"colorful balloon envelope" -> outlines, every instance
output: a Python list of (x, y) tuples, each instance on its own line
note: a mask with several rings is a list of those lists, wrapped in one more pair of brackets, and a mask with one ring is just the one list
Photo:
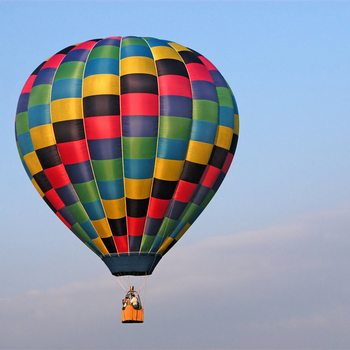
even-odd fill
[(202, 212), (220, 186), (231, 164), (237, 144), (239, 126), (237, 105), (229, 85), (211, 62), (197, 52), (174, 42), (144, 37), (111, 37), (104, 39), (91, 40), (65, 48), (42, 63), (31, 75), (24, 86), (19, 99), (16, 118), (16, 140), (21, 160), (32, 183), (51, 209), (75, 235), (103, 260), (114, 275), (149, 275), (164, 254), (177, 242)]

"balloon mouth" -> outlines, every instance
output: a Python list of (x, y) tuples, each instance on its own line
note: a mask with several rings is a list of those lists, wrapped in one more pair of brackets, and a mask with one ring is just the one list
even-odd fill
[(129, 275), (138, 276), (151, 275), (154, 269), (159, 262), (163, 255), (156, 253), (142, 253), (136, 252), (134, 253), (128, 253), (114, 254), (106, 255), (101, 258), (107, 266), (113, 275), (118, 276), (122, 276)]

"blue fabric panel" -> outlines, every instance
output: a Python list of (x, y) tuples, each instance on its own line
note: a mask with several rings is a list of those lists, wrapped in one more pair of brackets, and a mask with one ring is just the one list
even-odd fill
[(238, 107), (234, 96), (232, 94), (232, 99), (234, 107), (234, 112), (235, 114), (239, 114), (238, 109)]
[(67, 208), (68, 207), (64, 207), (58, 210), (58, 211), (62, 216), (68, 223), (71, 227), (72, 226), (77, 222), (75, 218), (72, 215)]
[(72, 184), (78, 184), (88, 182), (94, 180), (94, 176), (91, 167), (89, 159), (88, 161), (78, 163), (74, 164), (69, 164), (65, 165), (65, 168), (70, 179), (71, 180)]
[(135, 116), (122, 116), (122, 124), (123, 136), (138, 137), (157, 137), (158, 133), (158, 116), (147, 116), (137, 115)]
[(150, 236), (154, 236), (158, 233), (159, 229), (160, 228), (163, 221), (163, 219), (158, 219), (150, 217), (147, 217), (144, 233), (146, 235)]
[(101, 46), (108, 45), (120, 47), (120, 39), (107, 38), (107, 39), (100, 40), (94, 47), (95, 48)]
[(85, 62), (90, 52), (90, 50), (84, 49), (73, 49), (68, 53), (62, 61), (61, 64), (72, 61), (78, 61)]
[(188, 140), (184, 140), (167, 138), (161, 138), (161, 136), (158, 140), (158, 146), (157, 157), (165, 159), (178, 160), (184, 160), (186, 157), (189, 142)]
[(171, 47), (168, 43), (168, 41), (158, 39), (154, 38), (142, 38), (147, 42), (150, 47), (163, 46)]
[(105, 216), (104, 209), (103, 209), (101, 201), (99, 199), (97, 200), (92, 202), (82, 203), (82, 204), (86, 211), (91, 221), (92, 220), (99, 220), (104, 218)]
[(234, 129), (234, 110), (230, 107), (224, 106), (220, 106), (219, 109), (219, 124), (230, 128)]
[(33, 106), (28, 109), (28, 117), (29, 127), (30, 129), (41, 125), (51, 124), (50, 105), (51, 104), (43, 104), (41, 105), (37, 105)]
[(187, 203), (182, 202), (175, 200), (173, 200), (171, 211), (165, 215), (171, 219), (178, 220), (183, 212), (187, 205)]
[(53, 83), (51, 101), (54, 101), (59, 99), (70, 98), (80, 98), (82, 95), (82, 80), (80, 79), (70, 78), (72, 79), (63, 79), (57, 80)]
[(140, 57), (147, 57), (153, 59), (153, 56), (149, 47), (142, 45), (126, 45), (121, 48), (121, 59), (129, 57), (137, 56)]
[(219, 71), (214, 70), (210, 70), (209, 72), (213, 80), (216, 87), (223, 87), (228, 88), (228, 85), (223, 77)]
[(101, 181), (97, 181), (97, 185), (100, 193), (101, 198), (105, 200), (110, 200), (119, 199), (124, 197), (124, 184), (123, 179), (117, 179), (119, 180)]
[(210, 100), (218, 103), (218, 99), (216, 89), (214, 84), (210, 82), (201, 80), (197, 80), (199, 81), (191, 81), (192, 88), (193, 94), (193, 99), (206, 100)]
[(55, 73), (56, 73), (56, 68), (47, 68), (40, 70), (33, 84), (33, 87), (39, 85), (43, 84), (47, 84), (51, 85), (53, 81)]
[(22, 163), (28, 176), (31, 181), (33, 177), (30, 172), (25, 162), (23, 161)]
[(160, 97), (160, 115), (165, 116), (175, 116), (187, 118), (192, 118), (192, 99), (188, 97), (172, 95), (165, 95)]
[(131, 252), (135, 252), (140, 250), (140, 247), (142, 239), (142, 235), (138, 236), (128, 236), (129, 242), (129, 251)]
[(102, 253), (92, 240), (90, 240), (84, 243), (91, 249), (93, 250), (91, 251), (94, 251), (97, 255), (102, 256), (104, 255)]
[(119, 76), (119, 61), (118, 59), (110, 58), (97, 58), (95, 59), (89, 60), (86, 64), (85, 68), (84, 77), (91, 76), (89, 75), (104, 74), (111, 74)]
[(79, 201), (79, 200), (73, 187), (71, 184), (69, 184), (67, 185), (56, 189), (56, 191), (58, 195), (66, 206), (72, 205), (73, 204)]
[(194, 194), (191, 200), (194, 204), (200, 205), (210, 191), (210, 188), (207, 187), (202, 185), (203, 184), (199, 184), (196, 189)]
[(28, 110), (28, 106), (29, 98), (30, 93), (22, 93), (19, 98), (19, 100), (17, 106), (16, 114), (23, 113), (21, 112), (26, 112)]
[(31, 137), (30, 132), (28, 132), (18, 135), (18, 140), (21, 151), (23, 156), (34, 151), (34, 148)]
[(91, 222), (92, 221), (86, 221), (82, 223), (80, 223), (80, 225), (90, 238), (93, 239), (98, 238), (98, 235), (94, 227)]
[(164, 244), (164, 238), (158, 235), (157, 235), (154, 240), (154, 241), (150, 250), (150, 252), (155, 253), (157, 252), (160, 247), (163, 242)]
[(88, 140), (88, 145), (91, 159), (96, 160), (100, 160), (117, 159), (122, 157), (121, 148), (121, 137), (116, 138), (102, 139), (98, 139)]
[(154, 162), (155, 162), (154, 158), (146, 159), (134, 159), (124, 158), (124, 175), (126, 178), (133, 179), (148, 179), (153, 177), (154, 167)]
[(218, 125), (207, 121), (195, 120), (193, 120), (192, 126), (191, 137), (192, 140), (198, 141), (211, 144), (214, 144), (216, 135), (217, 126)]
[(187, 222), (179, 221), (176, 226), (172, 232), (170, 236), (171, 238), (175, 239), (175, 238), (180, 232), (184, 227), (187, 224), (185, 223)]
[(218, 177), (213, 186), (212, 189), (212, 191), (213, 189), (216, 193), (217, 191), (224, 179), (226, 175), (225, 173), (221, 172)]

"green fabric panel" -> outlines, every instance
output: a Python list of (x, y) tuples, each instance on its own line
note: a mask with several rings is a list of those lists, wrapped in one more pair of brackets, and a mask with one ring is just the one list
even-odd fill
[(100, 181), (106, 181), (115, 180), (119, 179), (123, 177), (122, 161), (122, 157), (117, 159), (105, 160), (93, 160), (91, 161), (96, 179)]
[(79, 235), (79, 238), (83, 240), (84, 243), (91, 240), (90, 238), (80, 225), (79, 223), (75, 223), (72, 227), (73, 230), (74, 228), (74, 232)]
[(123, 154), (124, 158), (135, 159), (146, 159), (155, 158), (156, 153), (157, 141), (157, 137), (122, 137), (123, 147)]
[(224, 87), (218, 87), (216, 88), (220, 106), (225, 106), (229, 107), (234, 108), (232, 98), (232, 96), (229, 90), (230, 89), (228, 89)]
[(181, 221), (186, 222), (186, 223), (190, 221), (191, 217), (194, 215), (197, 210), (199, 206), (195, 204), (190, 202), (186, 207), (183, 213), (180, 218)]
[(16, 129), (17, 135), (19, 135), (21, 134), (29, 131), (28, 112), (22, 112), (16, 115)]
[(92, 180), (92, 181), (84, 183), (78, 184), (73, 184), (73, 186), (79, 198), (82, 203), (86, 203), (95, 201), (99, 199), (99, 194), (97, 189), (95, 180)]
[(142, 240), (141, 247), (141, 252), (146, 252), (150, 251), (150, 250), (155, 238), (155, 236), (152, 236), (144, 235)]
[(218, 122), (218, 103), (213, 101), (207, 100), (193, 100), (193, 119), (195, 120), (199, 120), (208, 121), (217, 124)]
[(167, 217), (165, 217), (159, 230), (157, 235), (160, 236), (165, 237), (163, 236), (168, 236), (170, 231), (175, 227), (177, 220), (171, 219)]
[(17, 149), (19, 153), (20, 158), (23, 163), (24, 159), (23, 161), (23, 155), (21, 149), (19, 145), (19, 144), (18, 140), (16, 143)]
[(71, 205), (67, 206), (67, 208), (74, 218), (80, 223), (90, 220), (86, 213), (84, 208), (80, 202), (78, 202)]
[(211, 188), (209, 192), (203, 201), (200, 205), (203, 209), (206, 207), (214, 196), (216, 192), (212, 189)]
[(159, 137), (166, 138), (178, 139), (189, 140), (191, 134), (192, 120), (188, 118), (162, 116), (160, 117), (159, 132)]
[(51, 100), (51, 95), (52, 85), (48, 84), (39, 84), (41, 85), (34, 86), (31, 90), (29, 98), (28, 109), (32, 106), (34, 106), (44, 104), (50, 104)]
[(57, 70), (54, 80), (55, 81), (62, 79), (74, 78), (78, 79), (82, 79), (85, 66), (85, 62), (75, 61), (72, 61), (61, 64)]
[(120, 50), (119, 47), (114, 46), (110, 45), (105, 45), (94, 48), (93, 50), (92, 50), (88, 58), (88, 62), (89, 61), (96, 58), (102, 58), (100, 57), (107, 58), (112, 58), (119, 59), (119, 54)]
[(149, 47), (148, 46), (148, 44), (141, 38), (123, 38), (121, 42), (121, 47), (129, 45), (141, 45)]

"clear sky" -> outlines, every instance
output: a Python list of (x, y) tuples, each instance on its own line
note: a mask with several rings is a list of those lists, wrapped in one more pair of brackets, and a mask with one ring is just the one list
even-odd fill
[[(272, 349), (327, 349), (350, 348), (350, 238), (349, 163), (350, 97), (350, 1), (130, 1), (0, 1), (1, 52), (0, 57), (1, 147), (0, 266), (0, 349)], [(14, 124), (17, 101), (23, 85), (30, 74), (41, 62), (66, 46), (95, 38), (129, 35), (148, 36), (171, 40), (200, 52), (215, 64), (229, 83), (236, 97), (240, 114), (240, 136), (234, 161), (224, 183), (203, 214), (157, 267), (141, 293), (145, 307), (145, 323), (141, 325), (121, 325), (121, 301), (124, 291), (102, 262), (72, 235), (40, 198), (30, 183), (20, 162), (15, 143)]]

